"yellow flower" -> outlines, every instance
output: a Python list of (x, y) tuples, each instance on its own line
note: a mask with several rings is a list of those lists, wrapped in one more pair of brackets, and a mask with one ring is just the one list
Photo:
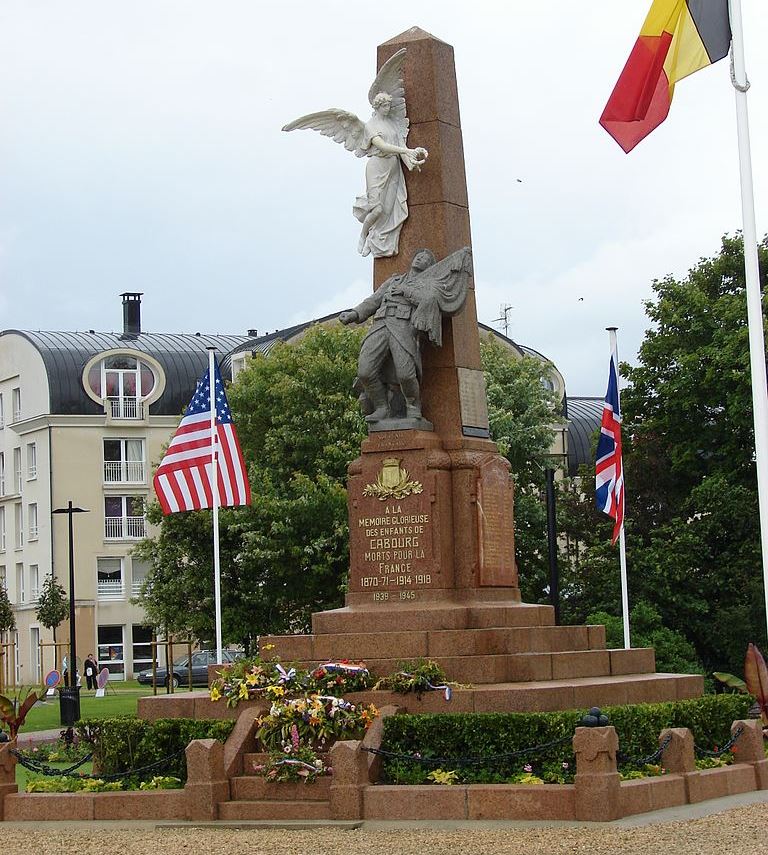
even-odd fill
[(221, 694), (218, 687), (214, 685), (210, 691), (210, 699), (215, 702), (221, 698)]
[(267, 693), (277, 698), (281, 697), (286, 693), (283, 687), (278, 685), (274, 685), (267, 688)]
[(273, 650), (276, 646), (273, 644), (267, 644), (262, 647), (262, 650), (267, 651)]
[(247, 683), (241, 682), (238, 695), (239, 699), (248, 699), (249, 696)]
[(258, 677), (255, 673), (250, 673), (246, 675), (245, 681), (248, 686), (255, 686), (258, 681)]

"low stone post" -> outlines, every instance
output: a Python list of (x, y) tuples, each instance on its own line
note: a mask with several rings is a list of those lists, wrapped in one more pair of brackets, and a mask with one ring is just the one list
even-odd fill
[(575, 811), (577, 820), (594, 821), (609, 821), (621, 817), (620, 796), (620, 777), (617, 770), (616, 756), (618, 748), (618, 738), (615, 730), (611, 725), (602, 727), (577, 727), (573, 740), (573, 749), (576, 757), (575, 794)]
[(4, 804), (5, 796), (19, 792), (15, 782), (17, 759), (11, 754), (11, 750), (16, 749), (16, 740), (0, 744), (0, 820), (4, 820)]
[(218, 803), (230, 800), (230, 784), (225, 772), (224, 761), (224, 744), (214, 739), (193, 740), (186, 748), (187, 780), (185, 791), (188, 819), (199, 820), (214, 820), (218, 818)]
[(686, 775), (696, 770), (695, 760), (694, 741), (693, 735), (688, 728), (668, 728), (661, 731), (659, 739), (660, 746), (669, 740), (661, 755), (661, 765), (670, 773)]
[(768, 759), (766, 759), (765, 752), (762, 719), (751, 719), (734, 721), (731, 730), (732, 737), (739, 728), (744, 728), (734, 745), (733, 751), (736, 762), (751, 764), (754, 769), (757, 789), (768, 789)]

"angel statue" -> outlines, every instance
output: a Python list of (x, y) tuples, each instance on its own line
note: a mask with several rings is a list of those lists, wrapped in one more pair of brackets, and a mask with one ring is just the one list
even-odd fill
[(438, 348), (442, 343), (442, 317), (455, 315), (464, 307), (472, 271), (471, 250), (467, 246), (438, 262), (429, 249), (416, 250), (409, 272), (390, 277), (370, 296), (353, 309), (342, 312), (339, 316), (341, 324), (360, 323), (373, 316), (373, 324), (361, 344), (356, 385), (366, 420), (374, 430), (399, 429), (405, 427), (431, 429), (432, 425), (422, 418), (420, 387), (422, 376), (421, 350), (427, 340)]
[(400, 230), (408, 215), (406, 186), (400, 160), (411, 170), (420, 170), (429, 153), (423, 148), (409, 149), (406, 144), (409, 128), (403, 87), (402, 70), (406, 49), (400, 49), (382, 67), (369, 90), (368, 99), (375, 112), (365, 124), (353, 113), (337, 108), (333, 108), (304, 116), (284, 126), (281, 130), (313, 129), (343, 145), (359, 157), (367, 157), (365, 195), (357, 197), (353, 209), (354, 216), (363, 224), (358, 249), (363, 256), (383, 257), (397, 255)]

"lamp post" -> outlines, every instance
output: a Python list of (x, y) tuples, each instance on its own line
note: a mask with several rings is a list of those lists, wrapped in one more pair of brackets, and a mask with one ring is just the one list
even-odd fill
[(69, 500), (66, 508), (59, 508), (52, 511), (53, 514), (68, 514), (69, 578), (69, 625), (70, 637), (67, 680), (67, 687), (69, 691), (60, 690), (60, 704), (61, 724), (71, 727), (79, 717), (80, 707), (76, 673), (76, 643), (75, 620), (75, 587), (74, 564), (73, 515), (77, 513), (88, 513), (88, 510), (73, 506), (73, 502)]

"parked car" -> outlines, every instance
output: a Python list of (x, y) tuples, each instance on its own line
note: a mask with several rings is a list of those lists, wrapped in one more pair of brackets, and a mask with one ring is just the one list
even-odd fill
[[(208, 686), (208, 666), (216, 663), (216, 651), (211, 650), (195, 651), (191, 657), (192, 686)], [(190, 660), (187, 655), (175, 661), (171, 673), (171, 678), (174, 688), (189, 685), (189, 668)], [(164, 667), (157, 667), (155, 674), (156, 685), (167, 685), (169, 680), (168, 669)], [(139, 684), (152, 684), (152, 668), (140, 672), (136, 677)], [(231, 663), (242, 653), (235, 650), (223, 650), (223, 663)]]

